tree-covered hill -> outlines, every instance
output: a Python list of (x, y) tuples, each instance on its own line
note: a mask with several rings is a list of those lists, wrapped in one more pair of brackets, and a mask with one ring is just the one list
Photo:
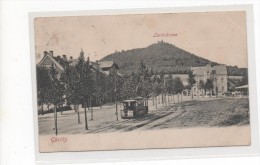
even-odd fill
[[(139, 66), (141, 60), (144, 62), (148, 69), (152, 69), (154, 73), (158, 73), (162, 71), (175, 74), (176, 73), (182, 74), (187, 73), (190, 68), (196, 66), (205, 66), (206, 64), (217, 65), (218, 63), (205, 59), (188, 52), (177, 47), (171, 44), (162, 41), (159, 42), (151, 45), (145, 48), (141, 48), (129, 50), (115, 51), (115, 53), (110, 54), (99, 61), (113, 61), (118, 64), (120, 69), (120, 73), (127, 74), (134, 72), (136, 72)], [(237, 71), (232, 68), (232, 72), (239, 73), (239, 71)]]

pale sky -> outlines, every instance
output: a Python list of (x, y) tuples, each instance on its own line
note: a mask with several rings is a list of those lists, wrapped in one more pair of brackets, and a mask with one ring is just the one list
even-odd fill
[[(79, 57), (81, 47), (85, 53), (85, 56), (89, 56), (91, 61), (98, 60), (111, 53), (117, 51), (146, 47), (161, 40), (173, 44), (178, 47), (196, 55), (216, 62), (231, 65), (236, 65), (240, 67), (247, 67), (247, 47), (246, 24), (246, 13), (237, 11), (235, 12), (215, 12), (193, 13), (159, 14), (120, 15), (106, 16), (91, 16), (57, 17), (43, 17), (35, 19), (35, 41), (37, 62), (43, 57), (43, 51), (53, 50), (55, 55), (61, 55), (65, 54), (74, 58)], [(175, 34), (169, 37), (153, 37), (155, 33), (161, 34), (164, 33)]]

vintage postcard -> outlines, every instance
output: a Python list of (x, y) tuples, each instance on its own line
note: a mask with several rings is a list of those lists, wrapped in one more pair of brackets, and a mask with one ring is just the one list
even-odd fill
[(37, 111), (37, 122), (39, 152), (78, 151), (137, 149), (232, 146), (247, 146), (251, 144), (248, 68), (247, 25), (246, 11), (226, 11), (162, 13), (143, 13), (67, 16), (34, 17), (35, 60), (37, 107), (33, 110)]

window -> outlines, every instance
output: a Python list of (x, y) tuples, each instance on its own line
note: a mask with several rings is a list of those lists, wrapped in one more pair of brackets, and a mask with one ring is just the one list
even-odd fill
[(216, 70), (212, 70), (212, 74), (216, 74)]
[(196, 88), (194, 88), (194, 93), (196, 90)]
[(224, 91), (224, 87), (222, 87), (222, 91)]
[(223, 83), (223, 78), (221, 78), (221, 83)]

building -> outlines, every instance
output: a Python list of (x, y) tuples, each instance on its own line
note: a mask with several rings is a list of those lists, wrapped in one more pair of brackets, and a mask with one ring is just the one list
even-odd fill
[(217, 94), (219, 95), (224, 93), (227, 92), (227, 70), (226, 65), (218, 65), (214, 66), (206, 65), (207, 66), (197, 67), (192, 67), (191, 70), (192, 70), (195, 77), (196, 82), (192, 88), (194, 95), (204, 94), (204, 90), (200, 88), (199, 84), (201, 80), (205, 83), (207, 80), (208, 79), (212, 80), (213, 81), (213, 85), (212, 94)]
[(43, 53), (44, 55), (42, 59), (37, 65), (39, 67), (44, 67), (48, 69), (52, 67), (53, 66), (58, 73), (57, 75), (59, 79), (61, 74), (64, 71), (67, 66), (69, 66), (69, 63), (67, 59), (66, 55), (63, 55), (62, 57), (59, 55), (56, 56), (56, 58), (53, 54), (53, 51), (48, 51), (50, 52), (44, 51)]
[[(57, 76), (59, 79), (61, 74), (65, 69), (66, 67), (70, 66), (74, 66), (77, 64), (78, 60), (78, 57), (77, 59), (73, 59), (71, 56), (68, 60), (66, 55), (64, 55), (61, 57), (60, 55), (54, 56), (53, 51), (48, 51), (50, 52), (44, 51), (44, 56), (40, 62), (39, 62), (37, 66), (40, 67), (50, 68), (53, 66), (58, 73)], [(107, 74), (103, 71), (98, 63), (99, 62), (90, 62), (90, 66), (92, 71), (95, 72), (97, 71), (103, 74)], [(83, 55), (84, 55), (83, 51), (82, 50), (81, 54), (83, 53)]]
[(103, 72), (107, 75), (111, 74), (113, 72), (118, 73), (116, 74), (120, 74), (118, 72), (119, 66), (115, 63), (112, 61), (100, 61), (102, 62), (98, 62), (99, 67), (103, 70)]

